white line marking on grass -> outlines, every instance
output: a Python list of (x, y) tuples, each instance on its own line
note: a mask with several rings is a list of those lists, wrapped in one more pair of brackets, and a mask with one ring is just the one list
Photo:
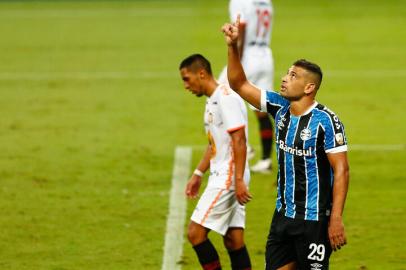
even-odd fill
[(175, 157), (172, 181), (172, 186), (170, 194), (169, 214), (167, 220), (165, 239), (164, 254), (162, 266), (162, 270), (174, 270), (181, 269), (181, 265), (177, 263), (181, 258), (183, 250), (183, 238), (184, 234), (183, 231), (186, 213), (186, 199), (184, 193), (184, 188), (188, 179), (192, 153), (192, 148), (187, 146), (178, 146), (175, 150)]
[(123, 16), (130, 17), (146, 17), (150, 18), (154, 16), (158, 17), (191, 17), (196, 15), (196, 10), (191, 8), (171, 8), (173, 7), (158, 8), (154, 7), (150, 8), (130, 7), (128, 8), (105, 8), (79, 9), (67, 9), (69, 8), (53, 9), (5, 9), (0, 11), (0, 19), (42, 18), (52, 18), (56, 19), (71, 18), (79, 18), (117, 17), (123, 18)]
[(351, 151), (353, 150), (356, 151), (402, 151), (406, 150), (406, 145), (404, 144), (357, 144), (351, 145), (351, 143), (348, 147), (350, 152)]
[(117, 71), (88, 72), (84, 71), (70, 72), (51, 72), (45, 71), (43, 72), (0, 72), (0, 80), (8, 80), (12, 81), (19, 80), (40, 81), (64, 79), (69, 80), (93, 80), (122, 79), (154, 79), (173, 78), (179, 75), (173, 72), (151, 71), (129, 71), (125, 72)]
[(373, 78), (380, 79), (384, 78), (403, 77), (406, 75), (406, 70), (402, 69), (393, 70), (385, 69), (380, 70), (378, 69), (372, 69), (370, 70), (367, 69), (363, 70), (334, 70), (326, 71), (326, 77), (360, 77)]

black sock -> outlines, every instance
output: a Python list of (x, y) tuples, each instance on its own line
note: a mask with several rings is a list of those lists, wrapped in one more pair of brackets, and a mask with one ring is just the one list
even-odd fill
[(260, 133), (262, 146), (263, 156), (262, 154), (262, 159), (265, 159), (270, 158), (272, 147), (273, 130), (272, 123), (268, 116), (264, 117), (259, 118)]
[(199, 261), (202, 266), (204, 270), (221, 270), (221, 266), (218, 254), (215, 248), (212, 244), (208, 238), (207, 240), (197, 245), (193, 246), (194, 249), (198, 257)]
[(234, 270), (251, 270), (251, 264), (250, 259), (246, 246), (245, 246), (237, 250), (229, 251), (228, 252), (230, 257), (232, 268)]

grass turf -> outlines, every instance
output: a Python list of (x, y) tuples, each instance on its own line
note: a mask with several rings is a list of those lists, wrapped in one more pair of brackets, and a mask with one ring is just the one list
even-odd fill
[[(203, 101), (183, 91), (177, 70), (179, 62), (190, 53), (200, 52), (211, 60), (216, 75), (226, 62), (226, 49), (219, 29), (227, 19), (227, 1), (82, 1), (0, 2), (0, 84), (0, 219), (1, 235), (0, 268), (5, 269), (159, 269), (161, 265), (174, 149), (176, 145), (205, 144), (202, 122)], [(405, 3), (401, 1), (286, 1), (276, 0), (272, 45), (275, 62), (275, 84), (295, 59), (304, 57), (319, 63), (327, 74), (317, 99), (337, 113), (345, 124), (350, 145), (401, 144), (400, 151), (350, 151), (351, 183), (345, 213), (348, 246), (331, 257), (331, 269), (404, 269), (406, 250), (401, 240), (405, 238), (405, 173), (403, 169), (405, 158), (404, 97), (402, 80), (406, 75)], [(248, 205), (246, 238), (255, 269), (262, 269), (264, 247), (275, 199), (274, 174), (267, 176), (253, 175), (251, 187), (255, 199)], [(197, 260), (190, 246), (184, 243), (183, 269), (198, 269)], [(211, 233), (227, 270), (229, 263), (220, 238)], [(257, 126), (251, 113), (250, 118), (250, 141), (258, 146)], [(201, 152), (195, 149), (193, 158), (196, 164)], [(189, 203), (188, 214), (193, 208), (194, 203)]]

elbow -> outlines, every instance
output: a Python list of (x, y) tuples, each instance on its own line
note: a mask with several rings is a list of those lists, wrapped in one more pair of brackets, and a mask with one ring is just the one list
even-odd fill
[(346, 163), (342, 165), (344, 165), (342, 169), (345, 175), (348, 176), (349, 176), (350, 170), (350, 168), (348, 162), (344, 162)]
[(348, 164), (347, 164), (340, 169), (338, 174), (342, 176), (340, 177), (343, 181), (343, 182), (348, 184), (350, 175), (350, 172)]
[(342, 183), (348, 183), (350, 175), (350, 172), (348, 164), (341, 164), (341, 166), (336, 167), (333, 169), (334, 173), (334, 178), (338, 180)]
[(246, 150), (246, 138), (244, 137), (238, 137), (240, 138), (235, 138), (233, 141), (233, 147), (236, 148), (242, 149), (245, 148)]
[(242, 137), (239, 141), (239, 143), (242, 147), (246, 148), (246, 146), (247, 142), (245, 136), (243, 139)]

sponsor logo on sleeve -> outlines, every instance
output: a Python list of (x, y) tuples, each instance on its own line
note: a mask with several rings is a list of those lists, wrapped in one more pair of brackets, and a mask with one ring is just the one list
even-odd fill
[(343, 145), (344, 143), (344, 138), (342, 133), (338, 133), (335, 135), (335, 139), (338, 145)]

